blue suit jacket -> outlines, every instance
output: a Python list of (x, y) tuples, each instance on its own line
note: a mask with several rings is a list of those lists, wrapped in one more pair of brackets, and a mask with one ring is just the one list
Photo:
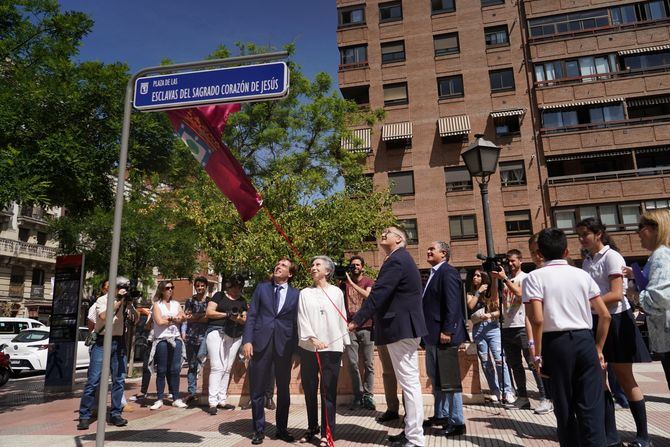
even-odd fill
[(292, 352), (297, 344), (297, 318), (299, 295), (299, 291), (289, 285), (287, 291), (285, 303), (279, 313), (275, 315), (274, 306), (274, 282), (265, 282), (258, 285), (254, 291), (247, 315), (243, 337), (243, 344), (251, 342), (255, 351), (262, 351), (267, 348), (272, 339), (277, 354), (281, 356)]
[(422, 338), (427, 345), (439, 345), (440, 332), (451, 333), (451, 345), (458, 345), (467, 340), (467, 333), (464, 318), (462, 287), (459, 272), (446, 262), (439, 266), (428, 284), (423, 296), (423, 308), (428, 334)]
[(404, 248), (399, 248), (388, 257), (382, 266), (375, 284), (369, 296), (365, 301), (361, 309), (353, 316), (352, 321), (360, 326), (372, 316), (374, 320), (374, 328), (375, 344), (383, 345), (395, 342), (403, 339), (421, 337), (427, 334), (421, 303), (422, 286), (420, 274), (412, 257)]

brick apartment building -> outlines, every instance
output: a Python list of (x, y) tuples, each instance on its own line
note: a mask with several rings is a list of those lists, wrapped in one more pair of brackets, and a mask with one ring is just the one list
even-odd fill
[[(375, 187), (388, 187), (402, 197), (393, 210), (410, 235), (409, 249), (422, 269), (426, 269), (425, 248), (431, 240), (446, 240), (453, 247), (452, 263), (460, 268), (478, 265), (475, 254), (486, 252), (480, 192), (472, 183), (460, 155), (479, 132), (501, 148), (498, 170), (488, 185), (496, 253), (519, 247), (527, 257), (528, 235), (546, 226), (557, 226), (571, 232), (579, 219), (597, 215), (608, 227), (628, 261), (647, 258), (635, 233), (638, 216), (647, 209), (668, 207), (670, 195), (670, 0), (650, 1), (606, 0), (337, 0), (337, 40), (340, 51), (339, 85), (343, 96), (363, 106), (386, 109), (385, 122), (353, 129), (354, 137), (342, 141), (347, 149), (367, 152), (366, 171), (372, 176)], [(574, 235), (570, 237), (570, 252), (579, 260), (579, 243)], [(379, 267), (382, 253), (370, 253), (368, 262)]]

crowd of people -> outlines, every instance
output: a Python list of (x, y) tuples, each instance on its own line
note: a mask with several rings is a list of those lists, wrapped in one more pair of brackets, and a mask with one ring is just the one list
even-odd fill
[[(142, 384), (135, 400), (146, 399), (149, 381), (155, 371), (157, 398), (149, 408), (156, 411), (163, 406), (166, 382), (172, 406), (184, 408), (197, 402), (197, 381), (204, 359), (209, 360), (208, 413), (236, 408), (228, 402), (227, 390), (233, 365), (238, 357), (247, 363), (252, 424), (252, 444), (262, 444), (265, 437), (265, 409), (276, 409), (276, 438), (288, 442), (296, 441), (288, 429), (291, 369), (298, 357), (308, 423), (301, 442), (316, 441), (323, 447), (337, 439), (337, 391), (342, 357), (346, 357), (353, 398), (350, 408), (374, 410), (374, 348), (382, 364), (386, 411), (376, 418), (380, 423), (400, 419), (397, 386), (403, 390), (404, 430), (387, 438), (394, 447), (425, 446), (425, 427), (439, 427), (434, 433), (449, 437), (467, 434), (463, 408), (459, 356), (463, 343), (473, 338), (490, 393), (487, 399), (510, 410), (531, 410), (525, 370), (530, 369), (540, 398), (532, 410), (539, 414), (554, 412), (560, 446), (622, 446), (614, 415), (613, 387), (619, 388), (636, 424), (636, 437), (631, 446), (644, 447), (653, 445), (648, 432), (645, 399), (633, 373), (633, 364), (652, 360), (633, 311), (646, 314), (651, 350), (659, 355), (670, 387), (670, 243), (670, 210), (653, 210), (641, 216), (638, 232), (642, 246), (652, 253), (644, 267), (628, 266), (601, 222), (593, 217), (580, 221), (574, 230), (582, 247), (583, 266), (577, 269), (569, 256), (565, 232), (550, 227), (530, 237), (528, 248), (536, 268), (529, 273), (522, 271), (522, 253), (518, 248), (507, 251), (503, 266), (492, 263), (472, 273), (465, 301), (459, 272), (450, 264), (450, 246), (442, 241), (432, 241), (425, 255), (431, 269), (425, 284), (406, 246), (407, 236), (401, 228), (389, 227), (382, 232), (379, 243), (386, 254), (376, 281), (366, 276), (364, 259), (354, 255), (343, 277), (334, 285), (335, 263), (326, 255), (314, 257), (309, 268), (312, 284), (299, 291), (290, 284), (298, 266), (287, 258), (278, 259), (270, 280), (257, 285), (249, 302), (243, 298), (244, 278), (233, 275), (213, 297), (207, 297), (207, 278), (194, 279), (195, 294), (183, 306), (173, 299), (174, 285), (170, 280), (159, 283), (147, 323), (151, 330), (144, 360)], [(112, 405), (109, 422), (120, 427), (128, 422), (121, 416), (125, 370), (124, 326), (136, 322), (138, 313), (124, 297), (124, 283), (119, 281), (112, 332)], [(107, 297), (104, 293), (88, 313), (98, 337), (91, 349), (91, 365), (80, 408), (78, 429), (88, 428), (100, 378)], [(418, 354), (421, 344), (425, 349), (425, 369), (433, 387), (433, 415), (425, 419)], [(187, 364), (188, 395), (182, 401), (178, 382), (182, 364)], [(276, 385), (277, 406), (267, 392)]]

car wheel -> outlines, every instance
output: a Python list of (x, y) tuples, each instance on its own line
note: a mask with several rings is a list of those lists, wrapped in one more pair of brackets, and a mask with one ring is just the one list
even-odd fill
[(1, 370), (0, 373), (0, 386), (2, 386), (8, 382), (10, 376), (10, 372), (7, 370)]

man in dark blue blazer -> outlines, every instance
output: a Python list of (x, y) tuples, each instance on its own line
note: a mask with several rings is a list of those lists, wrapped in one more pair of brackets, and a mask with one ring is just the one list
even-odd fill
[[(454, 267), (448, 264), (450, 253), (448, 244), (442, 241), (433, 241), (427, 250), (427, 261), (432, 266), (430, 274), (423, 293), (423, 308), (428, 334), (423, 337), (426, 350), (426, 370), (431, 381), (434, 398), (434, 416), (424, 422), (424, 426), (446, 424), (445, 430), (441, 433), (447, 436), (457, 436), (466, 433), (463, 412), (461, 391), (443, 391), (444, 385), (441, 380), (438, 358), (439, 353), (444, 354), (447, 349), (454, 350), (467, 339), (463, 305), (462, 286), (459, 273)], [(448, 366), (441, 362), (443, 368), (448, 367), (456, 376), (456, 380), (460, 386), (460, 369), (457, 359)]]
[(422, 426), (423, 416), (423, 403), (421, 386), (419, 378), (418, 349), (420, 340), (427, 332), (421, 302), (422, 288), (420, 274), (413, 259), (405, 248), (407, 238), (405, 232), (396, 227), (389, 227), (382, 232), (380, 243), (387, 255), (372, 291), (360, 310), (353, 317), (348, 329), (354, 330), (370, 318), (374, 319), (375, 345), (386, 345), (399, 383), (403, 391), (405, 402), (405, 428), (404, 435), (393, 438), (393, 445), (399, 447), (423, 447), (425, 443)]
[(249, 371), (250, 393), (254, 434), (252, 440), (252, 444), (261, 444), (264, 438), (265, 418), (264, 407), (266, 382), (270, 380), (268, 372), (274, 364), (277, 390), (276, 424), (277, 428), (277, 438), (289, 442), (295, 441), (287, 430), (290, 395), (289, 388), (291, 372), (292, 356), (297, 344), (297, 318), (299, 291), (287, 284), (295, 272), (296, 267), (288, 258), (282, 258), (276, 263), (272, 281), (259, 284), (254, 291), (248, 312), (243, 337), (243, 354), (249, 361)]

